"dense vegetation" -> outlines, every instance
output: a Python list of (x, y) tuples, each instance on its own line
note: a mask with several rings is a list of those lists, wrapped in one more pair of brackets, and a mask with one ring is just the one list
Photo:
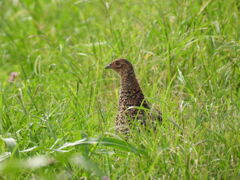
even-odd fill
[[(0, 4), (0, 179), (41, 179), (79, 179), (83, 177), (90, 179), (97, 179), (102, 177), (116, 179), (240, 179), (240, 173), (240, 64), (240, 1), (236, 0), (127, 0), (51, 0), (2, 0)], [(162, 109), (164, 121), (156, 132), (134, 131), (128, 140), (114, 133), (114, 122), (117, 110), (119, 79), (116, 73), (104, 70), (104, 66), (119, 56), (129, 59), (134, 65), (136, 73), (146, 97), (154, 107)], [(19, 75), (13, 83), (7, 82), (11, 72), (18, 72)]]

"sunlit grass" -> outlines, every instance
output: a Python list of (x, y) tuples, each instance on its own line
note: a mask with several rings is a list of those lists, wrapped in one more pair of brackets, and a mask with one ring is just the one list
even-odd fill
[[(75, 0), (27, 1), (10, 0), (0, 2), (0, 129), (0, 179), (28, 179), (32, 178), (59, 179), (78, 179), (82, 176), (92, 180), (105, 176), (116, 179), (239, 179), (240, 173), (240, 120), (240, 94), (239, 90), (240, 82), (240, 19), (240, 3), (236, 0), (212, 0), (165, 1), (161, 0), (125, 1), (116, 0), (108, 1), (87, 0), (79, 1)], [(151, 104), (162, 111), (164, 121), (155, 132), (145, 132), (133, 131), (127, 141), (114, 133), (114, 121), (116, 117), (119, 85), (119, 79), (116, 73), (104, 70), (105, 65), (119, 57), (124, 57), (132, 62), (145, 95)], [(20, 72), (14, 83), (8, 83), (10, 72)]]

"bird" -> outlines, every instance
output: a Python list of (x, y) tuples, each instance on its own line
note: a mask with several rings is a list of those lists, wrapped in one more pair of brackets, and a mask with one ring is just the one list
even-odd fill
[[(149, 117), (147, 117), (147, 110), (150, 110), (150, 106), (145, 98), (141, 88), (137, 79), (135, 73), (133, 66), (127, 59), (120, 58), (115, 60), (106, 66), (105, 69), (111, 69), (115, 71), (119, 74), (120, 78), (121, 85), (118, 105), (118, 113), (115, 122), (115, 129), (117, 133), (125, 134), (129, 134), (132, 126), (136, 125), (136, 122), (145, 127), (148, 124), (156, 124), (155, 121), (162, 122), (162, 113), (159, 111), (157, 111), (157, 116), (153, 117), (151, 113)], [(153, 118), (157, 120), (149, 120)], [(150, 123), (147, 121), (153, 121)]]

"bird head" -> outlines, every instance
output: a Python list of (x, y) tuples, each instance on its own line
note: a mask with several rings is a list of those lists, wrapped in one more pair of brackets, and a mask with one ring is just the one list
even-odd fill
[(130, 73), (134, 73), (133, 67), (131, 63), (128, 60), (124, 59), (118, 59), (116, 60), (115, 60), (104, 68), (107, 69), (112, 69), (114, 70), (121, 75), (127, 74)]

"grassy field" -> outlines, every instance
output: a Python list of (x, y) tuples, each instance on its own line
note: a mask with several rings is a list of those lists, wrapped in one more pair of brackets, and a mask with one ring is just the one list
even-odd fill
[[(236, 0), (125, 0), (109, 0), (1, 0), (0, 5), (0, 179), (102, 179), (164, 179), (240, 179), (240, 19), (240, 1)], [(164, 121), (155, 132), (132, 132), (132, 136), (127, 140), (113, 132), (118, 103), (119, 79), (117, 74), (103, 67), (113, 60), (120, 57), (127, 58), (133, 63), (136, 73), (146, 97), (151, 104), (162, 111)], [(14, 83), (8, 83), (10, 72), (18, 72), (19, 76)]]

